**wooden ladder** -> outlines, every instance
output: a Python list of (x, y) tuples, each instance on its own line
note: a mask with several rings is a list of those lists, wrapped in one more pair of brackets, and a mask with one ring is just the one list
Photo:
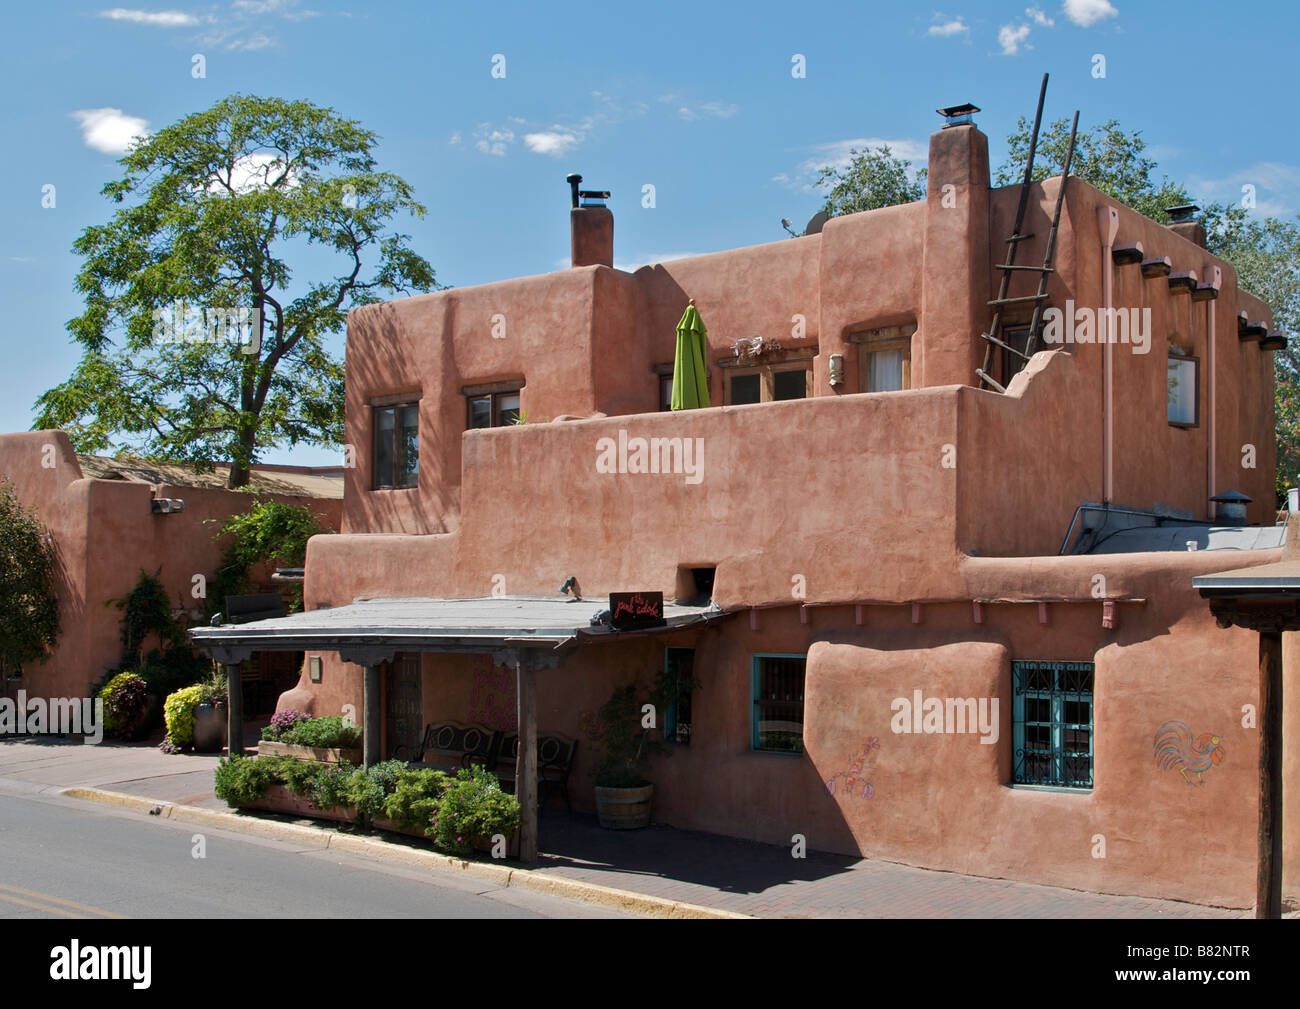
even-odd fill
[[(983, 385), (1004, 393), (1006, 389), (989, 374), (996, 347), (1027, 362), (1036, 350), (1049, 277), (1053, 272), (1054, 252), (1075, 143), (1079, 112), (1074, 114), (1064, 171), (1049, 232), (1042, 266), (1019, 265), (1015, 263), (1019, 243), (1035, 237), (1033, 233), (1022, 233), (1032, 179), (1033, 166), (1048, 78), (1044, 73), (1040, 92), (1013, 233), (1007, 240), (1007, 261), (996, 268), (1003, 271), (997, 297), (987, 303), (994, 311), (988, 332), (980, 334), (987, 344), (982, 368), (976, 368), (976, 374)], [(1030, 303), (1034, 306), (1024, 352), (1002, 340), (1004, 307)], [(1010, 297), (1008, 293), (1013, 275), (1018, 271), (1038, 272), (1040, 276), (1038, 290), (1034, 295)]]

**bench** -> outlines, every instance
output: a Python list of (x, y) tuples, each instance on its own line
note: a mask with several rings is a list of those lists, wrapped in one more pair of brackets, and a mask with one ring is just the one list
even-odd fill
[[(572, 812), (567, 785), (577, 749), (577, 740), (557, 734), (539, 736), (537, 746), (537, 772), (538, 780), (537, 797), (539, 813), (544, 807), (547, 795), (554, 790), (563, 796), (567, 811)], [(519, 738), (516, 733), (504, 738), (499, 754), (496, 772), (504, 790), (513, 792), (516, 780), (516, 762), (518, 754)]]
[(468, 767), (475, 763), (494, 768), (499, 758), (504, 734), (498, 730), (491, 730), (481, 725), (466, 725), (454, 722), (427, 725), (417, 751), (411, 751), (410, 747), (399, 745), (393, 749), (392, 758), (406, 761), (413, 767), (449, 770)]

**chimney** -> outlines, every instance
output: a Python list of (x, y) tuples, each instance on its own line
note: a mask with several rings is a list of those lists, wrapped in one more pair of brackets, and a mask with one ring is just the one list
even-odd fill
[(583, 176), (575, 173), (565, 177), (571, 188), (571, 255), (573, 268), (594, 265), (613, 266), (613, 215), (603, 202), (610, 197), (609, 191), (582, 191), (578, 188)]
[(1194, 215), (1201, 209), (1196, 205), (1190, 204), (1170, 208), (1166, 211), (1171, 219), (1168, 229), (1192, 242), (1202, 248), (1207, 248), (1207, 242), (1206, 233), (1203, 226), (1194, 220)]

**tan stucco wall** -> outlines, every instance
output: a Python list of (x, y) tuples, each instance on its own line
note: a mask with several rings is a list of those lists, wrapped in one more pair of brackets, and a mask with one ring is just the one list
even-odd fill
[[(51, 658), (24, 668), (23, 687), (30, 696), (83, 696), (90, 684), (120, 661), (120, 610), (106, 602), (124, 597), (134, 586), (142, 570), (159, 576), (177, 608), (201, 611), (205, 602), (191, 597), (195, 574), (213, 579), (223, 548), (215, 539), (217, 522), (249, 507), (253, 498), (250, 494), (223, 490), (84, 478), (66, 434), (59, 430), (0, 435), (0, 473), (12, 482), (23, 506), (33, 509), (53, 534), (61, 567), (59, 590), (61, 633)], [(279, 501), (309, 506), (325, 526), (337, 528), (341, 518), (341, 500), (268, 494)], [(184, 512), (171, 515), (151, 515), (150, 500), (155, 497), (184, 499)]]

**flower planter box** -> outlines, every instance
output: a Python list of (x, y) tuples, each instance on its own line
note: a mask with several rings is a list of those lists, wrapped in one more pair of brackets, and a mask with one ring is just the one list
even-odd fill
[(300, 759), (326, 763), (337, 763), (343, 760), (358, 766), (362, 761), (362, 750), (358, 748), (319, 748), (262, 740), (257, 745), (258, 755), (290, 756)]
[(350, 807), (334, 809), (321, 809), (312, 805), (309, 799), (294, 794), (284, 785), (269, 785), (261, 798), (241, 808), (255, 809), (340, 822), (352, 822), (355, 818), (355, 810)]

